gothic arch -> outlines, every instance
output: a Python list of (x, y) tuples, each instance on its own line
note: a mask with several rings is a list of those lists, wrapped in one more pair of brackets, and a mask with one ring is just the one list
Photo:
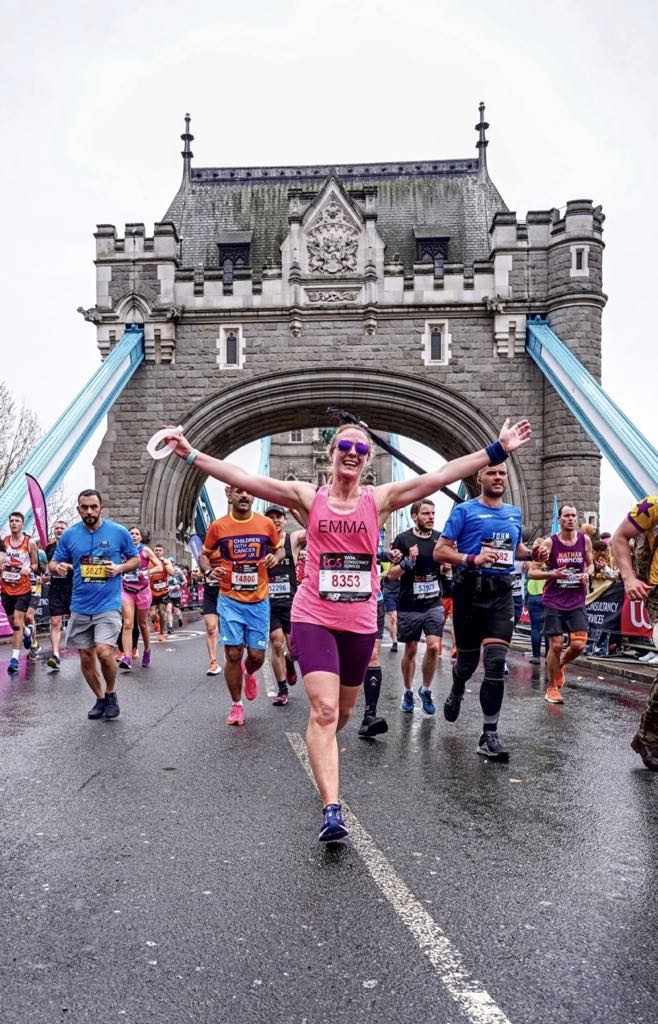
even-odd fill
[[(420, 379), (410, 374), (397, 372), (393, 386), (389, 372), (373, 369), (360, 371), (314, 368), (310, 370), (293, 370), (250, 379), (241, 386), (216, 392), (212, 397), (191, 409), (182, 424), (187, 438), (199, 449), (220, 459), (251, 441), (282, 431), (327, 423), (327, 406), (341, 406), (357, 413), (375, 430), (389, 430), (422, 442), (451, 459), (483, 447), (496, 437), (499, 427), (490, 417), (456, 391), (440, 383)], [(152, 464), (145, 484), (142, 501), (142, 521), (152, 525), (154, 535), (173, 543), (178, 523), (192, 523), (194, 504), (206, 477), (174, 456)], [(509, 500), (520, 506), (527, 520), (529, 506), (522, 469), (517, 459), (509, 462)]]
[(116, 311), (120, 321), (124, 323), (135, 323), (144, 324), (152, 318), (152, 308), (145, 296), (136, 291), (127, 294), (120, 300), (116, 303)]

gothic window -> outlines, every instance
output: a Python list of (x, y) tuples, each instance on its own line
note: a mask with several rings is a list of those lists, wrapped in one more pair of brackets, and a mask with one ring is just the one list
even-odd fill
[(452, 337), (450, 333), (448, 320), (441, 321), (426, 321), (423, 339), (423, 362), (427, 365), (447, 365), (450, 361)]
[(217, 347), (218, 351), (217, 362), (220, 369), (243, 369), (245, 361), (245, 343), (241, 326), (236, 325), (232, 326), (227, 325), (220, 328), (219, 336), (217, 340)]
[(220, 233), (217, 243), (218, 251), (218, 265), (222, 272), (223, 288), (231, 290), (237, 272), (249, 267), (250, 261), (250, 248), (252, 231), (227, 231)]
[(238, 362), (238, 342), (234, 331), (228, 331), (226, 335), (226, 366), (237, 366)]
[(439, 234), (440, 229), (428, 226), (414, 228), (416, 243), (416, 262), (433, 265), (435, 278), (443, 277), (444, 265), (447, 255), (449, 236)]
[(577, 248), (575, 255), (575, 270), (583, 270), (584, 250), (581, 248)]
[(291, 443), (299, 443), (303, 442), (303, 434), (302, 430), (296, 429), (290, 431), (289, 439)]

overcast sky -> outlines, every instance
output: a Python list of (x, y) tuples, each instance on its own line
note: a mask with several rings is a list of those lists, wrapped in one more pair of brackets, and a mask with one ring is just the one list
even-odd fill
[[(360, 0), (236, 4), (205, 0), (187, 6), (171, 0), (26, 2), (4, 9), (0, 54), (0, 85), (2, 93), (3, 318), (2, 375), (16, 395), (36, 410), (45, 429), (51, 425), (99, 364), (94, 330), (75, 310), (95, 303), (94, 225), (143, 221), (150, 233), (177, 190), (181, 174), (180, 135), (186, 110), (192, 114), (194, 165), (216, 166), (436, 159), (475, 156), (477, 102), (487, 103), (489, 172), (508, 206), (523, 217), (528, 210), (564, 206), (568, 199), (589, 197), (605, 211), (604, 289), (610, 298), (604, 316), (603, 381), (610, 394), (656, 444), (655, 270), (653, 202), (658, 151), (655, 124), (657, 17), (655, 3), (557, 0), (540, 7), (515, 0), (500, 5), (480, 0), (460, 5), (439, 0)], [(602, 523), (614, 527), (632, 498), (606, 465), (602, 481)], [(90, 481), (95, 437), (68, 482), (72, 491)]]

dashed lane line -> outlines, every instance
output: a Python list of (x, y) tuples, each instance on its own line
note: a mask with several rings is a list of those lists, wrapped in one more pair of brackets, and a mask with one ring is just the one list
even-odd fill
[[(469, 974), (460, 953), (402, 880), (376, 845), (369, 833), (363, 828), (347, 805), (343, 803), (343, 815), (349, 829), (352, 845), (361, 858), (381, 893), (386, 898), (433, 966), (443, 986), (472, 1024), (510, 1024), (509, 1020), (496, 1004), (480, 982)], [(290, 744), (309, 777), (314, 783), (306, 746), (301, 736), (296, 733), (286, 733)]]

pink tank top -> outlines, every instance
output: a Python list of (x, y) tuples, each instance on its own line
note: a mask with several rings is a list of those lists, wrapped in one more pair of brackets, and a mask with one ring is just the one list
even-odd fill
[(149, 575), (148, 571), (150, 564), (149, 558), (145, 555), (143, 549), (145, 545), (141, 544), (137, 547), (140, 559), (140, 565), (138, 569), (122, 575), (122, 587), (128, 593), (133, 594), (145, 589), (149, 586)]
[(379, 543), (379, 525), (377, 509), (371, 487), (363, 487), (357, 508), (349, 513), (338, 513), (331, 508), (328, 501), (329, 487), (325, 485), (318, 490), (310, 510), (308, 519), (305, 575), (293, 601), (291, 618), (293, 622), (311, 623), (338, 630), (361, 633), (375, 633), (377, 626), (377, 594), (379, 587), (376, 555)]

